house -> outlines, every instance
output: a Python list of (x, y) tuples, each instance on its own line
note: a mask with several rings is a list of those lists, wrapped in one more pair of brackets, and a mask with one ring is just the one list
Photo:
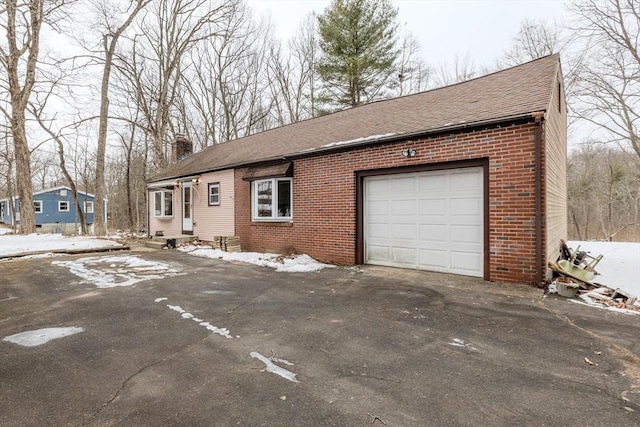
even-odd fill
[(239, 236), (242, 250), (306, 253), (321, 261), (342, 264), (370, 264), (428, 270), (480, 277), (490, 281), (539, 283), (548, 273), (547, 262), (557, 260), (560, 239), (567, 236), (566, 188), (566, 103), (559, 55), (553, 55), (458, 84), (393, 99), (376, 102), (281, 127), (209, 147), (166, 168), (148, 181), (149, 234), (162, 230), (164, 235), (191, 234), (212, 242), (215, 236)]
[[(35, 213), (36, 228), (42, 232), (75, 233), (80, 226), (80, 219), (77, 213), (76, 204), (71, 188), (66, 186), (61, 186), (32, 193)], [(20, 205), (18, 197), (13, 197), (15, 217), (13, 217), (9, 198), (0, 199), (0, 222), (5, 224), (16, 225), (20, 223)], [(82, 211), (85, 215), (87, 225), (91, 226), (94, 221), (94, 208), (95, 198), (93, 194), (77, 191)], [(105, 198), (104, 202), (105, 222), (107, 202)]]

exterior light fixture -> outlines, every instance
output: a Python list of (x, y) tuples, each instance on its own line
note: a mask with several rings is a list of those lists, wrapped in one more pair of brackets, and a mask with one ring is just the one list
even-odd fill
[(416, 156), (416, 150), (412, 149), (405, 149), (401, 152), (403, 156), (408, 158), (412, 158)]

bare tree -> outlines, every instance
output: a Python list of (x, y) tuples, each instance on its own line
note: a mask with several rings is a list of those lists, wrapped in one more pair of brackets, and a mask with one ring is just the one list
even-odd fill
[(397, 70), (397, 79), (398, 95), (401, 96), (426, 90), (430, 83), (432, 71), (428, 64), (418, 56), (420, 51), (420, 44), (417, 38), (412, 33), (406, 32), (402, 38), (400, 46), (400, 52), (396, 66)]
[(434, 79), (437, 86), (444, 86), (468, 80), (475, 77), (479, 72), (474, 62), (469, 53), (463, 55), (456, 53), (453, 58), (452, 62), (449, 64), (445, 62), (440, 64), (435, 73)]
[(640, 165), (637, 159), (615, 146), (590, 141), (581, 145), (570, 153), (568, 161), (568, 184), (571, 189), (568, 199), (570, 235), (580, 240), (597, 239), (613, 240), (620, 237), (628, 239), (637, 238), (640, 231)]
[(550, 55), (559, 51), (562, 45), (561, 38), (561, 27), (549, 24), (548, 22), (541, 19), (535, 19), (529, 18), (521, 21), (519, 31), (513, 39), (510, 48), (505, 51), (502, 58), (499, 61), (501, 68), (514, 66)]
[(302, 120), (314, 116), (315, 76), (315, 69), (318, 53), (317, 18), (311, 13), (302, 23), (296, 35), (290, 40), (286, 49), (282, 49), (280, 43), (273, 43), (269, 52), (269, 64), (268, 69), (271, 94), (274, 99), (274, 108), (277, 124), (282, 125)]
[(638, 132), (640, 121), (640, 54), (638, 47), (640, 36), (640, 3), (636, 0), (575, 0), (572, 10), (579, 20), (577, 31), (588, 54), (585, 65), (578, 76), (577, 94), (581, 102), (578, 112), (581, 118), (598, 126), (606, 136), (607, 140), (631, 149), (640, 159), (640, 136)]
[(230, 19), (238, 4), (237, 0), (216, 3), (206, 0), (154, 0), (150, 6), (146, 8), (135, 26), (137, 35), (129, 41), (128, 49), (120, 55), (118, 68), (126, 77), (133, 90), (134, 98), (140, 107), (142, 127), (151, 135), (154, 167), (157, 169), (167, 165), (166, 150), (169, 139), (168, 133), (172, 116), (172, 111), (176, 106), (176, 100), (179, 95), (180, 83), (183, 74), (189, 65), (186, 61), (188, 53), (199, 43), (221, 34), (224, 30), (225, 23)]
[(113, 3), (108, 0), (97, 0), (92, 3), (104, 20), (104, 32), (102, 36), (104, 61), (100, 93), (100, 108), (96, 168), (94, 228), (95, 235), (101, 236), (105, 234), (104, 205), (105, 186), (104, 177), (107, 130), (109, 115), (109, 90), (112, 67), (119, 39), (124, 32), (131, 24), (137, 15), (151, 0), (137, 0), (129, 5), (126, 17), (123, 22), (115, 23), (115, 16), (121, 15), (124, 11), (112, 10)]
[(4, 4), (5, 8), (0, 15), (3, 19), (0, 25), (5, 32), (7, 45), (0, 45), (0, 61), (8, 79), (8, 85), (11, 109), (8, 111), (0, 106), (5, 116), (10, 117), (10, 126), (14, 144), (17, 187), (17, 194), (21, 204), (20, 233), (26, 234), (35, 232), (35, 215), (34, 208), (31, 202), (33, 190), (31, 178), (31, 163), (26, 131), (26, 117), (25, 113), (31, 92), (36, 81), (36, 68), (38, 61), (40, 37), (40, 33), (45, 16), (44, 7), (44, 0), (32, 0), (20, 4), (15, 0), (5, 0)]

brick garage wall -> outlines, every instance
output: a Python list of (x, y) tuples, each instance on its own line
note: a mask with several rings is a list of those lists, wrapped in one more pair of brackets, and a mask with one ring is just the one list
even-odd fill
[[(250, 183), (242, 180), (247, 169), (235, 169), (236, 230), (244, 250), (306, 253), (321, 261), (342, 264), (354, 264), (356, 259), (356, 171), (420, 165), (454, 161), (489, 158), (489, 243), (490, 257), (489, 280), (508, 282), (532, 282), (535, 276), (535, 178), (534, 123), (522, 123), (508, 126), (413, 140), (294, 160), (293, 197), (293, 223), (259, 223), (251, 221), (251, 204)], [(418, 154), (413, 158), (405, 158), (400, 154), (403, 148), (414, 148)]]

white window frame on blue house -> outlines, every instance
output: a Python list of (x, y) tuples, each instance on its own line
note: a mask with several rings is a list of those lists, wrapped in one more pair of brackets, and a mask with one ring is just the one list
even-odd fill
[(34, 209), (34, 213), (42, 213), (43, 211), (43, 205), (41, 200), (34, 200), (33, 203)]
[[(69, 201), (58, 201), (58, 211), (61, 212), (69, 212), (70, 208), (69, 203)], [(65, 206), (67, 207), (63, 209), (63, 206)]]
[(84, 204), (84, 209), (85, 213), (89, 214), (93, 214), (94, 212), (94, 202), (92, 201), (88, 201), (87, 199)]
[[(292, 178), (272, 178), (268, 179), (261, 179), (252, 181), (252, 219), (255, 221), (282, 221), (284, 222), (293, 220), (293, 193)], [(286, 201), (286, 194), (279, 194), (281, 189), (281, 184), (288, 184), (288, 190), (289, 196)]]
[(173, 190), (160, 190), (153, 192), (154, 208), (154, 217), (159, 218), (173, 218)]

